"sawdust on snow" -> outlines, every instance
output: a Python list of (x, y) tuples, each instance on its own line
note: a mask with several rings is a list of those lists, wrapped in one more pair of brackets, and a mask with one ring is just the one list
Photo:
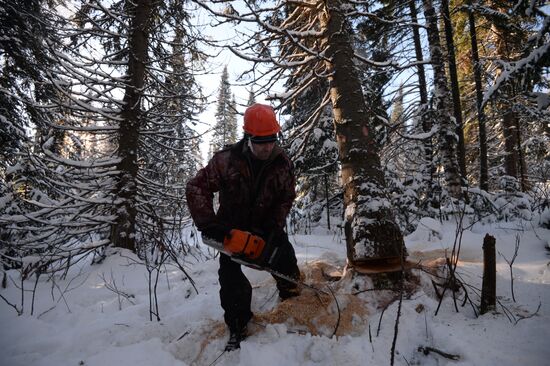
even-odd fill
[[(395, 294), (390, 291), (377, 292), (377, 296), (357, 296), (361, 291), (355, 292), (351, 289), (352, 277), (344, 273), (343, 266), (321, 260), (317, 260), (301, 266), (302, 281), (327, 293), (323, 293), (304, 287), (299, 296), (278, 302), (269, 310), (263, 312), (253, 309), (255, 313), (253, 318), (249, 324), (249, 334), (252, 335), (271, 324), (285, 324), (288, 333), (320, 335), (330, 337), (334, 336), (355, 335), (363, 334), (368, 324), (369, 309), (375, 309), (385, 308), (396, 299)], [(186, 355), (180, 358), (191, 364), (208, 364), (218, 355), (205, 351), (220, 344), (227, 335), (227, 327), (222, 320), (210, 320), (207, 325), (194, 330), (180, 342), (176, 342), (176, 347), (181, 350), (177, 354)], [(259, 284), (254, 287), (274, 286), (274, 282), (270, 281)], [(409, 283), (410, 292), (419, 284)]]
[(263, 324), (287, 324), (289, 331), (306, 332), (314, 335), (337, 336), (359, 334), (363, 332), (367, 323), (367, 317), (368, 313), (366, 304), (361, 298), (343, 290), (341, 281), (342, 271), (334, 265), (323, 261), (313, 261), (301, 267), (303, 281), (312, 286), (326, 293), (321, 293), (305, 287), (299, 296), (280, 302), (271, 310), (261, 313), (256, 313), (253, 321)]

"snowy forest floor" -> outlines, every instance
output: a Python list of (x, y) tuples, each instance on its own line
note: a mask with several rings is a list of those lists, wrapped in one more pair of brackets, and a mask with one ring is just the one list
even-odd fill
[[(39, 283), (32, 316), (30, 292), (25, 297), (24, 312), (20, 317), (5, 301), (0, 301), (0, 350), (0, 366), (79, 366), (130, 366), (209, 365), (220, 355), (228, 336), (218, 298), (217, 259), (205, 260), (188, 256), (188, 269), (199, 293), (176, 267), (167, 266), (160, 276), (157, 289), (160, 321), (149, 321), (149, 297), (147, 272), (132, 253), (114, 249), (103, 263), (96, 265), (82, 262), (72, 268), (65, 279)], [(463, 233), (457, 275), (467, 285), (469, 298), (478, 305), (483, 262), (482, 243), (486, 232), (496, 237), (497, 259), (497, 309), (479, 317), (472, 306), (458, 301), (458, 313), (449, 291), (443, 300), (439, 312), (435, 315), (439, 302), (431, 280), (441, 281), (425, 272), (416, 269), (407, 283), (401, 306), (395, 352), (395, 365), (548, 365), (550, 358), (550, 253), (547, 249), (550, 239), (550, 231), (530, 222), (476, 225)], [(369, 277), (352, 278), (343, 273), (346, 253), (342, 237), (318, 228), (310, 235), (291, 235), (305, 281), (335, 295), (318, 294), (305, 288), (300, 297), (282, 302), (278, 298), (274, 281), (269, 274), (248, 268), (244, 270), (253, 285), (252, 311), (256, 314), (250, 327), (251, 334), (242, 344), (240, 350), (222, 355), (215, 365), (389, 365), (399, 303), (396, 291), (364, 291), (373, 288)], [(456, 224), (452, 222), (442, 224), (425, 218), (415, 232), (405, 238), (411, 260), (423, 259), (424, 263), (442, 257), (455, 241)], [(20, 280), (16, 271), (10, 271), (7, 286), (0, 294), (14, 304), (21, 304)], [(508, 260), (513, 257), (517, 238), (520, 245), (513, 267), (515, 303), (512, 298)], [(428, 347), (459, 356), (460, 360), (451, 360), (435, 352), (421, 353), (418, 347)], [(35, 281), (29, 281), (24, 288), (31, 290)], [(458, 300), (464, 299), (464, 291), (457, 293)]]

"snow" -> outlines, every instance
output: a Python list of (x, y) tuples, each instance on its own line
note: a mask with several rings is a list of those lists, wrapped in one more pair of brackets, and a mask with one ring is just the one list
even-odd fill
[[(427, 244), (439, 239), (440, 241), (442, 238), (442, 226), (440, 222), (432, 218), (425, 217), (420, 220), (416, 230), (408, 236), (409, 242), (413, 241), (421, 243), (419, 245)], [(421, 248), (424, 249), (425, 247)]]
[(544, 110), (550, 106), (550, 94), (546, 93), (538, 92), (534, 92), (532, 93), (535, 97), (536, 101), (538, 110)]
[(504, 83), (508, 81), (522, 70), (530, 68), (537, 64), (540, 60), (542, 58), (550, 52), (550, 43), (545, 43), (531, 51), (529, 55), (515, 62), (502, 62), (503, 65), (503, 69), (494, 82), (485, 92), (483, 98), (482, 105), (486, 105), (487, 103), (500, 87)]
[[(131, 252), (112, 249), (106, 260), (97, 266), (82, 262), (74, 267), (65, 279), (56, 278), (55, 285), (40, 278), (34, 308), (34, 315), (30, 315), (30, 294), (26, 295), (23, 315), (19, 316), (12, 307), (0, 300), (0, 321), (3, 330), (0, 334), (0, 365), (19, 366), (107, 365), (130, 366), (210, 365), (221, 353), (227, 337), (218, 298), (217, 259), (200, 261), (188, 258), (188, 269), (199, 291), (198, 295), (185, 277), (176, 267), (166, 267), (159, 279), (158, 296), (161, 321), (149, 321), (149, 303), (146, 269)], [(395, 365), (545, 365), (550, 357), (548, 342), (550, 323), (550, 254), (545, 248), (550, 237), (550, 230), (542, 228), (534, 222), (500, 222), (484, 225), (475, 223), (463, 231), (458, 272), (464, 283), (481, 288), (483, 237), (488, 233), (497, 238), (497, 296), (503, 306), (478, 318), (468, 304), (456, 312), (450, 295), (444, 299), (438, 315), (434, 315), (438, 302), (428, 275), (417, 271), (421, 283), (412, 295), (403, 299), (395, 355)], [(389, 365), (398, 301), (392, 302), (384, 312), (377, 304), (375, 295), (366, 293), (368, 327), (351, 334), (331, 338), (326, 335), (297, 334), (291, 322), (252, 327), (253, 333), (243, 342), (240, 350), (222, 355), (215, 365)], [(317, 225), (310, 235), (290, 235), (302, 268), (320, 260), (342, 266), (345, 262), (346, 253), (343, 234)], [(430, 218), (422, 218), (415, 232), (405, 238), (411, 260), (428, 260), (438, 258), (455, 243), (457, 224), (451, 220), (442, 223)], [(273, 279), (267, 273), (245, 268), (253, 287), (253, 312), (269, 311), (279, 304)], [(0, 290), (0, 294), (13, 304), (20, 306), (19, 276), (15, 270), (9, 270), (7, 288)], [(516, 303), (511, 300), (509, 267), (504, 258), (512, 259), (517, 235), (520, 241), (519, 252), (513, 266)], [(417, 350), (422, 345), (460, 356), (460, 360), (452, 361), (434, 353), (426, 355)], [(346, 305), (345, 294), (338, 292), (341, 308)], [(470, 290), (471, 298), (479, 304), (479, 296)], [(34, 279), (25, 284), (25, 289), (33, 289)], [(108, 289), (117, 287), (120, 295)], [(362, 284), (368, 288), (368, 279)], [(346, 288), (352, 292), (352, 283)], [(504, 313), (513, 317), (511, 322)]]

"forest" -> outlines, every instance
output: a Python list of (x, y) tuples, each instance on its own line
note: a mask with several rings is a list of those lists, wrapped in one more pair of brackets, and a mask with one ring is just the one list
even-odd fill
[[(405, 254), (405, 239), (426, 219), (443, 223), (452, 220), (483, 224), (529, 222), (550, 230), (550, 7), (543, 0), (289, 0), (285, 1), (189, 0), (0, 0), (0, 259), (4, 289), (12, 283), (21, 284), (19, 299), (2, 296), (2, 303), (19, 314), (31, 312), (37, 284), (65, 276), (82, 263), (99, 264), (108, 259), (113, 247), (128, 250), (147, 268), (150, 291), (167, 263), (176, 268), (193, 284), (187, 261), (205, 255), (185, 201), (185, 183), (206, 164), (200, 146), (208, 145), (208, 156), (241, 138), (242, 112), (257, 100), (264, 100), (276, 109), (283, 129), (278, 142), (288, 153), (294, 164), (297, 196), (286, 226), (289, 234), (308, 235), (321, 226), (342, 238), (347, 262), (352, 265)], [(228, 64), (222, 71), (212, 65), (213, 57), (227, 51), (248, 66), (236, 76)], [(210, 74), (221, 75), (215, 96), (208, 96), (198, 78)], [(149, 316), (160, 320), (157, 299), (150, 300)], [(236, 97), (231, 88), (235, 85), (245, 86), (250, 95)], [(234, 27), (236, 36), (229, 39), (217, 28)], [(202, 112), (215, 109), (213, 121), (199, 120)]]
[[(411, 233), (422, 216), (440, 219), (462, 212), (482, 220), (509, 220), (527, 217), (548, 207), (550, 167), (549, 153), (550, 123), (548, 111), (549, 21), (543, 1), (324, 1), (241, 2), (117, 1), (34, 1), (6, 1), (2, 7), (1, 101), (1, 262), (9, 268), (19, 267), (25, 277), (62, 270), (87, 254), (100, 258), (108, 245), (131, 249), (143, 257), (156, 256), (159, 248), (168, 248), (172, 259), (192, 245), (181, 237), (181, 229), (190, 224), (183, 193), (184, 184), (203, 164), (198, 147), (203, 136), (196, 131), (198, 113), (208, 107), (195, 76), (209, 71), (208, 60), (216, 48), (226, 48), (250, 63), (250, 69), (239, 77), (250, 86), (251, 96), (265, 96), (287, 117), (281, 144), (287, 148), (295, 164), (299, 195), (291, 219), (297, 226), (315, 225), (326, 208), (342, 216), (350, 260), (359, 261), (399, 252), (403, 234)], [(214, 129), (213, 150), (238, 139), (236, 104), (226, 79), (219, 91)], [(194, 13), (206, 10), (212, 19), (211, 26), (227, 23), (242, 27), (240, 39), (232, 41), (203, 36), (200, 26), (192, 23)]]

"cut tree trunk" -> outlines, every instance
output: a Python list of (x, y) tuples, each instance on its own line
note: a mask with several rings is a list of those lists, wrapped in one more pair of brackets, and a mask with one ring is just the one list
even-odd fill
[(329, 78), (336, 136), (342, 170), (342, 182), (344, 190), (345, 228), (348, 261), (353, 265), (373, 261), (399, 258), (404, 255), (404, 247), (403, 236), (393, 217), (389, 201), (385, 195), (385, 182), (380, 163), (378, 147), (376, 142), (374, 126), (374, 116), (368, 115), (360, 80), (353, 61), (354, 55), (342, 4), (340, 0), (328, 0), (321, 21), (322, 28), (326, 30), (323, 44), (330, 76)]
[(483, 246), (483, 258), (484, 262), (482, 283), (481, 304), (480, 311), (482, 315), (496, 306), (496, 256), (495, 252), (496, 240), (495, 238), (487, 234), (484, 239)]

